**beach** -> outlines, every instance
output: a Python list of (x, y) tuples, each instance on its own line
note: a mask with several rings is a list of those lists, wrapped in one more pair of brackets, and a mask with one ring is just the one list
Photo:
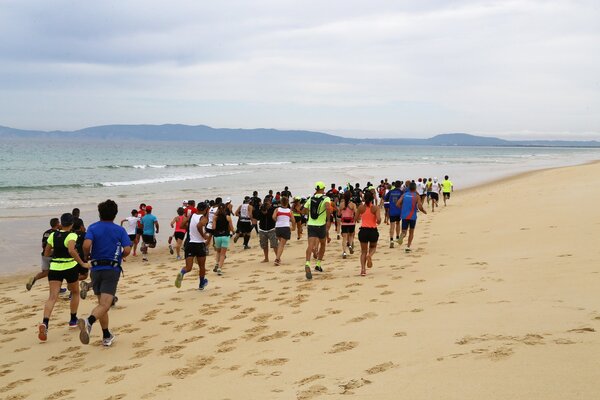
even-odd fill
[[(600, 224), (600, 211), (594, 204), (600, 190), (589, 178), (600, 174), (600, 162), (531, 172), (454, 192), (447, 207), (442, 206), (433, 214), (419, 215), (412, 254), (388, 246), (387, 225), (380, 225), (379, 247), (366, 277), (360, 277), (358, 252), (343, 261), (340, 242), (334, 238), (326, 251), (323, 273), (315, 273), (312, 282), (304, 279), (303, 264), (306, 240), (291, 240), (283, 255), (283, 265), (263, 264), (257, 239), (253, 236), (250, 250), (242, 251), (239, 242), (228, 254), (222, 278), (209, 271), (209, 287), (203, 292), (197, 290), (197, 268), (185, 277), (181, 289), (174, 288), (174, 279), (182, 264), (163, 247), (150, 250), (150, 263), (144, 265), (139, 257), (128, 259), (118, 290), (119, 302), (110, 312), (111, 328), (118, 338), (113, 348), (102, 348), (100, 328), (94, 327), (91, 344), (81, 345), (77, 330), (68, 329), (68, 298), (62, 297), (54, 311), (47, 343), (39, 343), (35, 334), (47, 295), (47, 282), (39, 282), (27, 293), (24, 276), (3, 276), (0, 285), (1, 336), (0, 399), (163, 399), (200, 397), (212, 399), (374, 399), (596, 399), (599, 393), (600, 309), (597, 292), (600, 282), (600, 248), (596, 239)], [(79, 316), (87, 316), (94, 305), (92, 297), (81, 302)]]

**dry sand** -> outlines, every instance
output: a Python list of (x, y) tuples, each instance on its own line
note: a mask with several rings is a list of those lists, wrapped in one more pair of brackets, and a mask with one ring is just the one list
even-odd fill
[[(454, 194), (449, 206), (432, 215), (420, 216), (412, 255), (388, 247), (387, 226), (381, 225), (380, 249), (366, 278), (359, 277), (358, 253), (343, 261), (337, 240), (326, 253), (325, 272), (307, 283), (302, 269), (305, 241), (292, 241), (284, 253), (284, 266), (260, 264), (261, 254), (253, 237), (253, 250), (241, 251), (239, 242), (228, 258), (223, 278), (209, 272), (209, 287), (204, 293), (197, 290), (197, 269), (186, 276), (180, 291), (172, 284), (181, 265), (165, 249), (152, 251), (149, 265), (133, 259), (126, 263), (126, 274), (119, 287), (120, 301), (110, 314), (111, 325), (118, 338), (113, 348), (102, 348), (100, 327), (94, 326), (91, 345), (80, 345), (77, 330), (68, 329), (68, 300), (64, 297), (55, 308), (47, 343), (39, 344), (35, 332), (47, 294), (47, 284), (39, 281), (31, 292), (25, 292), (23, 277), (2, 279), (0, 301), (0, 399), (137, 399), (160, 398), (257, 399), (365, 398), (382, 399), (597, 399), (600, 392), (600, 294), (600, 247), (598, 243), (600, 209), (594, 204), (600, 193), (594, 177), (600, 175), (600, 163), (536, 172)], [(91, 299), (80, 302), (80, 315), (87, 315), (94, 305)]]

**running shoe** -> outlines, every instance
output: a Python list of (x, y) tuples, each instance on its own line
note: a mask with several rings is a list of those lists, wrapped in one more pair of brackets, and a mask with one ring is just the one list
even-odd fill
[(28, 282), (26, 283), (26, 287), (27, 291), (30, 291), (34, 284), (36, 280), (34, 275), (33, 277), (29, 278)]
[(222, 276), (223, 272), (222, 272), (221, 268), (217, 268), (216, 273), (220, 276)]
[(348, 246), (350, 253), (350, 254), (354, 254), (354, 250), (352, 245), (350, 245)]
[(405, 250), (406, 253), (410, 253), (412, 250), (411, 251), (410, 247), (407, 247)]
[(348, 258), (347, 257), (347, 256), (346, 252), (343, 252), (342, 257), (344, 259)]
[(118, 301), (119, 300), (117, 296), (114, 296), (112, 302), (111, 307), (116, 305), (116, 304)]
[(47, 339), (47, 334), (48, 330), (45, 324), (44, 323), (40, 323), (38, 326), (38, 337), (40, 341), (45, 342)]
[(74, 318), (70, 320), (68, 324), (70, 328), (74, 328), (78, 326), (78, 319), (76, 318)]
[(337, 236), (337, 240), (340, 240), (340, 236), (339, 233)]
[(170, 254), (172, 255), (174, 254), (174, 250), (171, 244), (168, 245)]
[(323, 272), (323, 270), (321, 266), (317, 265), (316, 267), (315, 265), (315, 270), (319, 272)]
[(199, 286), (199, 290), (204, 290), (208, 284), (208, 279), (204, 278), (203, 278), (200, 283)]
[(312, 278), (312, 274), (311, 269), (309, 265), (306, 265), (305, 268), (306, 279), (309, 280), (313, 279)]
[(219, 268), (218, 264), (215, 264), (214, 269), (213, 267), (213, 272), (217, 272), (218, 268)]
[(145, 256), (143, 256), (142, 261), (147, 262), (148, 262), (148, 258)]
[(62, 294), (66, 293), (67, 289), (65, 288), (60, 288), (60, 289), (59, 293)]
[(85, 281), (81, 281), (80, 286), (80, 298), (82, 299), (86, 299), (88, 291), (89, 291), (90, 287), (89, 288), (89, 283)]
[(181, 256), (177, 256), (176, 259), (177, 261), (178, 259), (178, 261), (182, 259)]
[(180, 288), (181, 286), (182, 281), (184, 277), (184, 276), (180, 271), (177, 275), (175, 282), (175, 287)]
[(80, 329), (80, 333), (79, 337), (82, 344), (89, 344), (90, 340), (90, 334), (92, 327), (89, 323), (88, 319), (86, 318), (79, 318), (77, 324), (78, 328)]
[(238, 239), (239, 239), (239, 235), (236, 234), (233, 238), (233, 242), (236, 243), (237, 243)]
[(115, 335), (111, 333), (110, 337), (106, 338), (103, 338), (102, 341), (103, 346), (108, 347), (109, 347), (113, 344), (116, 339), (116, 337)]
[(244, 246), (244, 250), (247, 250), (251, 248), (250, 246), (246, 245)]
[(389, 248), (390, 246), (390, 248), (394, 248), (394, 243), (391, 239), (390, 242)]
[(405, 235), (403, 232), (397, 240), (398, 244), (401, 245), (402, 245)]

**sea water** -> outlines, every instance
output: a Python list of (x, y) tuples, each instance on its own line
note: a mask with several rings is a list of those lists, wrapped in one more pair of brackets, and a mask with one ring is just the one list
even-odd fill
[(527, 170), (581, 163), (600, 158), (600, 149), (558, 148), (400, 146), (311, 144), (277, 145), (253, 144), (209, 144), (196, 142), (92, 141), (69, 141), (40, 139), (36, 140), (0, 140), (0, 274), (14, 271), (14, 254), (18, 254), (19, 265), (36, 265), (39, 257), (41, 234), (47, 227), (49, 218), (78, 207), (82, 209), (82, 217), (87, 224), (96, 219), (95, 204), (110, 197), (120, 204), (119, 220), (127, 216), (129, 210), (143, 202), (154, 205), (156, 214), (163, 223), (162, 236), (169, 236), (167, 226), (183, 199), (203, 200), (218, 197), (231, 197), (236, 205), (255, 189), (263, 197), (270, 188), (276, 192), (288, 186), (294, 195), (310, 196), (316, 180), (343, 186), (348, 183), (365, 185), (369, 181), (376, 185), (380, 179), (401, 180), (450, 175), (456, 190)]

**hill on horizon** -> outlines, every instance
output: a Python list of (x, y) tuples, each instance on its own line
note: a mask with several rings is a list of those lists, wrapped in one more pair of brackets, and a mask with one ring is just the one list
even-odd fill
[(260, 128), (251, 129), (214, 128), (204, 125), (193, 126), (180, 124), (142, 125), (107, 125), (91, 127), (73, 131), (50, 131), (24, 130), (0, 126), (0, 139), (15, 139), (20, 138), (41, 139), (108, 140), (192, 141), (220, 143), (294, 144), (365, 144), (388, 145), (427, 146), (491, 146), (514, 147), (600, 147), (600, 141), (537, 140), (507, 140), (493, 137), (479, 136), (463, 133), (450, 133), (440, 134), (427, 139), (409, 138), (364, 139), (348, 138), (320, 132), (300, 130), (281, 130)]

